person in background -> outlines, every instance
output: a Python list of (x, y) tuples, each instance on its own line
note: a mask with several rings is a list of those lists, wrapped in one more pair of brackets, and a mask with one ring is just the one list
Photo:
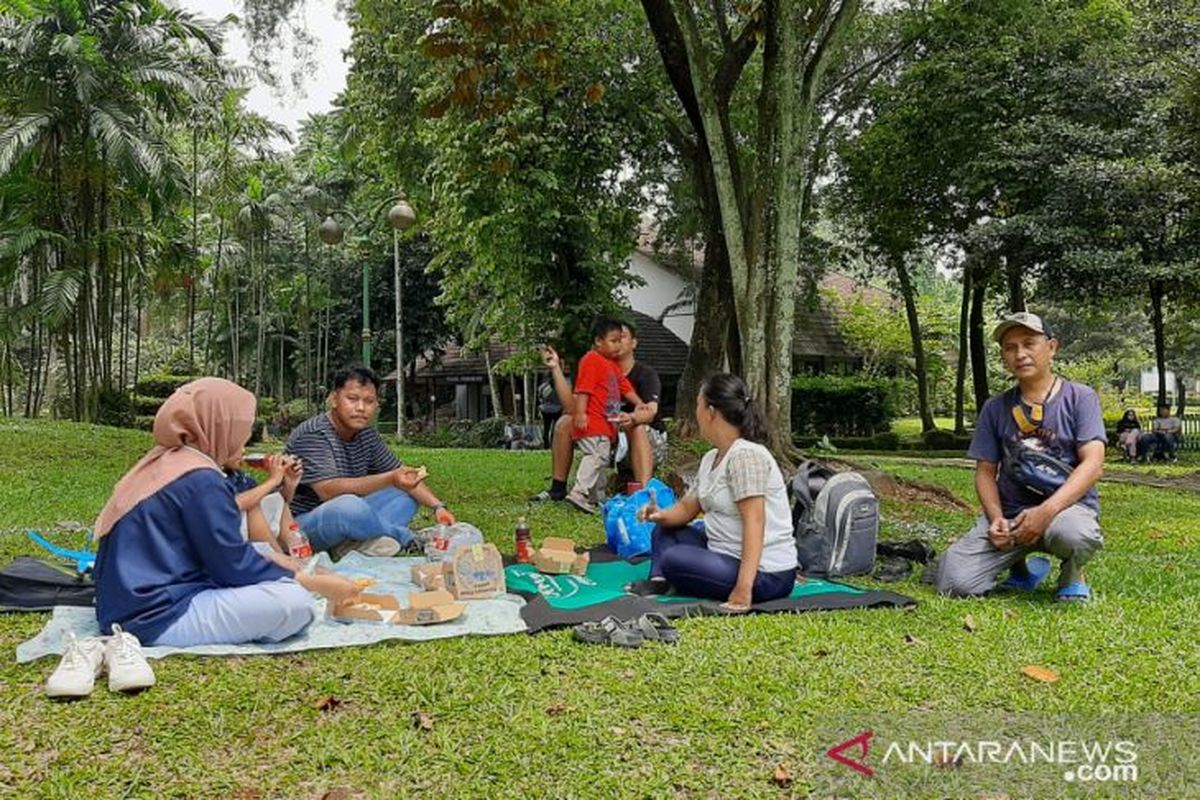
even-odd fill
[(1142, 431), (1142, 426), (1134, 409), (1128, 408), (1124, 413), (1121, 419), (1117, 422), (1116, 429), (1119, 447), (1122, 449), (1125, 460), (1134, 462), (1138, 457), (1138, 445)]
[(1165, 404), (1158, 407), (1156, 416), (1152, 421), (1151, 432), (1141, 436), (1139, 442), (1139, 455), (1143, 461), (1157, 457), (1172, 462), (1177, 461), (1177, 452), (1182, 435), (1182, 421), (1171, 413), (1170, 406)]
[[(620, 435), (626, 437), (628, 444), (628, 459), (634, 479), (645, 485), (653, 474), (656, 463), (661, 463), (666, 456), (667, 440), (666, 430), (659, 417), (659, 400), (661, 392), (661, 381), (653, 368), (636, 360), (637, 339), (635, 329), (628, 322), (622, 322), (622, 338), (617, 363), (642, 403), (636, 406), (625, 400), (621, 409), (629, 417), (621, 426)], [(561, 501), (566, 500), (566, 483), (573, 457), (572, 418), (562, 417), (555, 426), (551, 443), (552, 457), (551, 487), (529, 498), (532, 502)], [(563, 371), (560, 357), (552, 347), (544, 347), (543, 356), (550, 373), (550, 381), (560, 402), (573, 403), (570, 384)]]

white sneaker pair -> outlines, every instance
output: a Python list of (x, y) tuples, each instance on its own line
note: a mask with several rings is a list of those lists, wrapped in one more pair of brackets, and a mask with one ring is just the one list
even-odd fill
[(107, 668), (110, 691), (130, 692), (149, 688), (155, 684), (155, 676), (144, 656), (137, 638), (114, 624), (112, 636), (106, 637), (90, 637), (80, 640), (72, 633), (68, 633), (67, 644), (60, 663), (46, 682), (46, 694), (53, 698), (75, 698), (89, 696), (94, 688), (96, 678)]

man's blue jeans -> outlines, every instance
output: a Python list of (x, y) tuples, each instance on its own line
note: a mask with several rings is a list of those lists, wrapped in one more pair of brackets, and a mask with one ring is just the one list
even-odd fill
[(360, 541), (381, 536), (394, 537), (402, 546), (408, 544), (414, 537), (408, 526), (418, 509), (418, 504), (409, 494), (397, 488), (389, 487), (363, 497), (349, 494), (334, 497), (310, 511), (297, 516), (296, 521), (307, 535), (315, 551), (327, 551), (346, 540)]

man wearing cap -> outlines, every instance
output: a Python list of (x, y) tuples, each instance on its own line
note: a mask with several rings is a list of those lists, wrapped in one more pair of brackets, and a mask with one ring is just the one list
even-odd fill
[(976, 460), (975, 488), (984, 512), (968, 534), (950, 546), (938, 565), (935, 584), (940, 593), (958, 597), (980, 595), (994, 589), (1001, 572), (1011, 570), (1001, 588), (1032, 592), (1052, 570), (1049, 560), (1039, 555), (1025, 560), (1032, 551), (1048, 552), (1063, 561), (1055, 597), (1061, 601), (1090, 600), (1091, 593), (1081, 568), (1103, 544), (1098, 522), (1099, 500), (1095, 487), (1101, 475), (1107, 437), (1098, 396), (1091, 388), (1060, 378), (1051, 367), (1059, 343), (1043, 320), (1033, 313), (1008, 314), (993, 332), (1005, 365), (1017, 380), (1017, 386), (989, 399), (980, 413), (968, 455)]

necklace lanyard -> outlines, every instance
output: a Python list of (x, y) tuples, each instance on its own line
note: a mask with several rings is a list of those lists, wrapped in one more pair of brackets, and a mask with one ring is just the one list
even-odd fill
[(1040, 403), (1030, 403), (1030, 414), (1026, 414), (1022, 406), (1020, 387), (1016, 387), (1017, 402), (1012, 406), (1012, 414), (1016, 423), (1022, 434), (1028, 435), (1033, 433), (1039, 429), (1044, 419), (1044, 407), (1059, 384), (1059, 378), (1056, 374), (1049, 389)]

